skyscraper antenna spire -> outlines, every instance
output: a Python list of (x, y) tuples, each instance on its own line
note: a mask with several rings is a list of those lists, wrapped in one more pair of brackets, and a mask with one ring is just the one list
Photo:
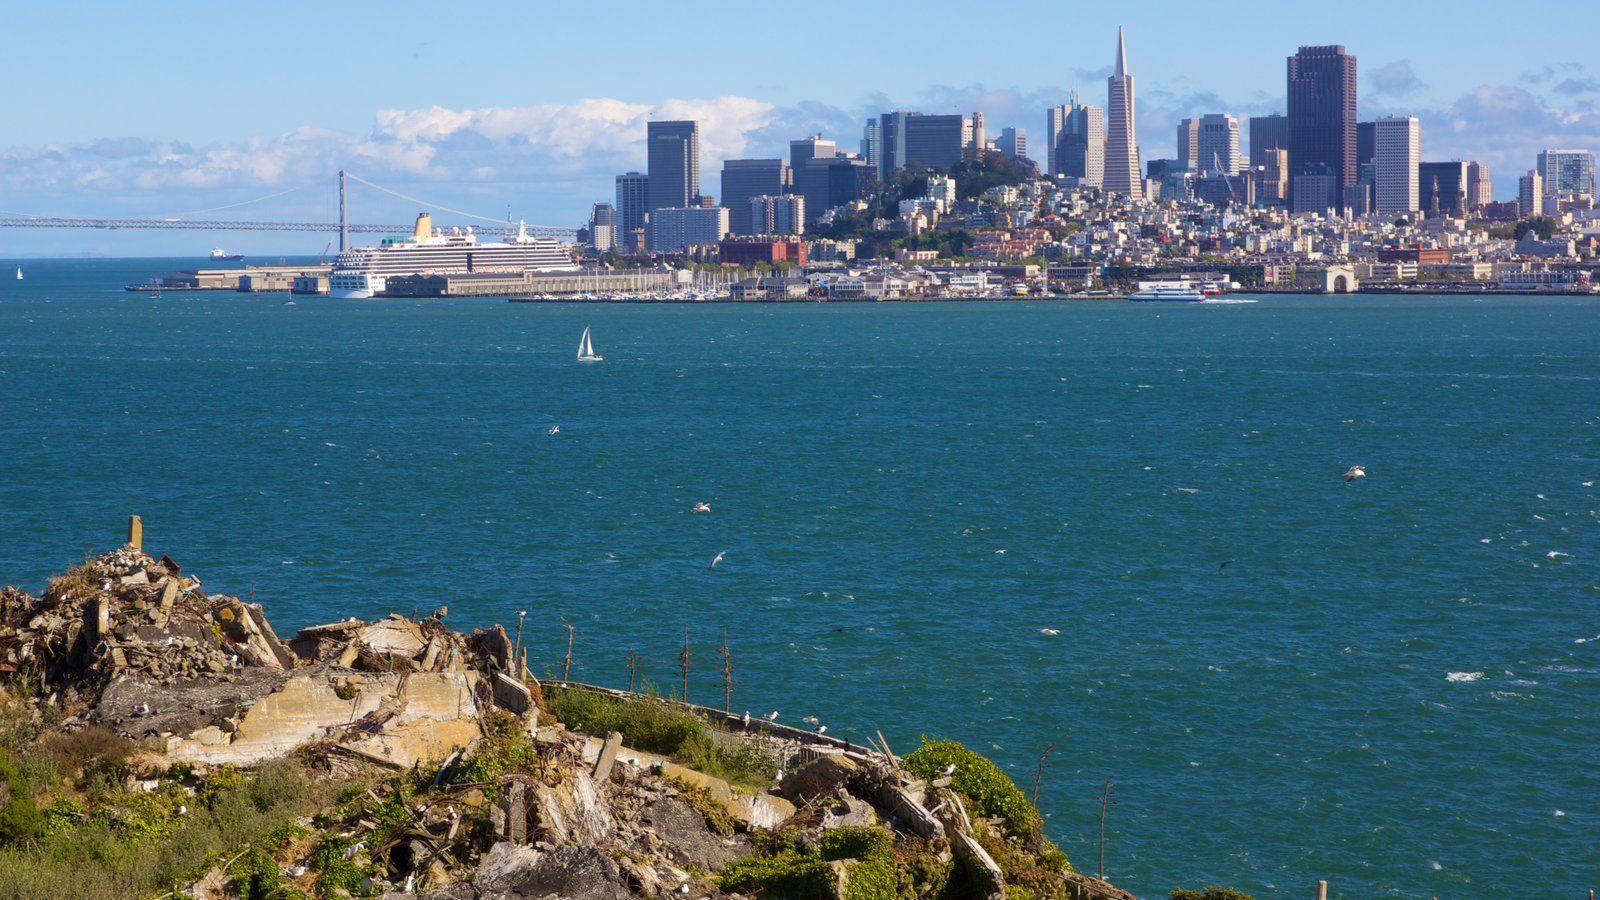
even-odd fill
[(1124, 76), (1128, 74), (1127, 69), (1124, 37), (1123, 32), (1123, 28), (1119, 25), (1118, 34), (1118, 42), (1115, 65), (1114, 74), (1118, 76)]

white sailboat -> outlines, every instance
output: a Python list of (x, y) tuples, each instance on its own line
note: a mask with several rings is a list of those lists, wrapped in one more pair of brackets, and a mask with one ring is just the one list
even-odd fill
[(581, 362), (591, 362), (602, 361), (603, 357), (594, 352), (590, 334), (590, 330), (586, 325), (581, 338), (577, 356), (577, 360)]
[(20, 281), (24, 279), (23, 271), (19, 265), (16, 270), (16, 279)]

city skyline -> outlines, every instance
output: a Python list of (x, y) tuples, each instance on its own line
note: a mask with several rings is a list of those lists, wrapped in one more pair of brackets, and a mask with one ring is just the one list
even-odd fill
[[(301, 189), (253, 207), (268, 217), (325, 215), (332, 203), (331, 172), (342, 166), (403, 187), (431, 201), (496, 216), (507, 211), (544, 224), (581, 224), (594, 200), (610, 197), (616, 174), (647, 169), (646, 124), (653, 119), (695, 119), (701, 128), (701, 191), (713, 191), (724, 159), (786, 156), (789, 141), (814, 133), (853, 150), (866, 117), (901, 108), (936, 114), (984, 112), (991, 136), (1018, 127), (1031, 136), (1034, 160), (1047, 168), (1042, 139), (1044, 110), (1066, 102), (1074, 88), (1085, 103), (1104, 107), (1114, 27), (1101, 34), (1074, 33), (1084, 44), (1094, 37), (1101, 50), (1061, 59), (1056, 82), (1040, 87), (985, 88), (1038, 67), (1021, 61), (991, 68), (944, 63), (925, 66), (923, 87), (893, 98), (881, 89), (906, 83), (905, 73), (853, 80), (856, 101), (783, 103), (735, 92), (653, 102), (600, 97), (511, 107), (397, 106), (375, 112), (365, 135), (360, 124), (298, 126), (273, 135), (271, 127), (201, 143), (158, 137), (165, 128), (142, 127), (146, 137), (106, 133), (91, 139), (77, 120), (70, 127), (25, 113), (34, 100), (10, 97), (5, 105), (20, 108), (10, 135), (21, 142), (0, 150), (0, 182), (9, 212), (169, 215), (220, 206), (288, 189)], [(1302, 34), (1301, 42), (1342, 40), (1361, 59), (1359, 119), (1367, 122), (1388, 114), (1416, 115), (1422, 123), (1422, 155), (1427, 160), (1477, 159), (1489, 164), (1497, 200), (1515, 198), (1517, 179), (1535, 166), (1540, 149), (1600, 145), (1600, 84), (1582, 66), (1553, 59), (1544, 67), (1524, 67), (1510, 85), (1483, 84), (1449, 102), (1435, 72), (1451, 69), (1437, 60), (1389, 59), (1349, 35), (1366, 29), (1345, 23), (1328, 27), (1325, 35)], [(1287, 111), (1282, 61), (1301, 44), (1277, 46), (1255, 38), (1240, 48), (1240, 72), (1267, 72), (1243, 91), (1236, 71), (1199, 70), (1207, 55), (1187, 41), (1174, 54), (1170, 28), (1153, 28), (1143, 37), (1134, 23), (1126, 33), (1140, 51), (1136, 131), (1142, 161), (1176, 156), (1175, 129), (1181, 119), (1227, 113), (1244, 123), (1254, 116)], [(106, 235), (32, 234), (7, 236), (9, 248), (67, 251), (112, 243)], [(365, 197), (367, 220), (393, 220), (408, 207), (389, 198)], [(188, 246), (193, 240), (159, 235), (114, 238), (117, 246)], [(992, 78), (955, 88), (939, 81), (946, 74)], [(498, 100), (505, 87), (484, 82), (483, 100)], [(545, 100), (541, 85), (528, 85), (526, 102)], [(250, 236), (240, 242), (277, 241), (273, 236)], [(1252, 135), (1244, 127), (1240, 140), (1250, 148)], [(1169, 73), (1153, 85), (1150, 71)]]

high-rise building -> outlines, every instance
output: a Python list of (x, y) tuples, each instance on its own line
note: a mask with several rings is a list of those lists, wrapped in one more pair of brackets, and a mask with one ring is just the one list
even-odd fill
[(1239, 123), (1235, 116), (1224, 114), (1207, 114), (1195, 122), (1196, 146), (1197, 153), (1194, 168), (1202, 172), (1219, 172), (1230, 176), (1238, 174), (1241, 168)]
[(1047, 109), (1046, 114), (1045, 140), (1044, 147), (1045, 163), (1048, 174), (1053, 175), (1060, 174), (1057, 168), (1057, 147), (1065, 125), (1065, 120), (1069, 107), (1065, 104)]
[(794, 191), (805, 197), (804, 214), (808, 222), (815, 220), (830, 209), (865, 197), (876, 179), (876, 170), (864, 160), (857, 157), (837, 156), (830, 158), (816, 159), (794, 173)]
[(1468, 209), (1474, 211), (1479, 211), (1493, 201), (1492, 185), (1490, 179), (1490, 167), (1486, 164), (1471, 160), (1468, 164), (1467, 186), (1466, 190)]
[(805, 197), (795, 194), (760, 196), (749, 198), (747, 215), (753, 224), (748, 234), (783, 235), (803, 233), (805, 220)]
[(617, 219), (615, 209), (611, 203), (597, 202), (592, 207), (588, 228), (590, 236), (590, 244), (598, 252), (607, 252), (615, 248), (617, 235)]
[(1055, 174), (1076, 178), (1084, 185), (1098, 188), (1104, 185), (1106, 146), (1105, 113), (1099, 107), (1078, 103), (1075, 94), (1070, 104), (1060, 108), (1065, 110), (1062, 127), (1053, 156)]
[(861, 145), (861, 155), (875, 171), (881, 171), (882, 155), (881, 121), (877, 118), (867, 119), (864, 127)]
[[(1357, 60), (1340, 45), (1302, 47), (1287, 62), (1288, 123), (1291, 176), (1291, 203), (1295, 212), (1322, 211), (1343, 205), (1344, 188), (1355, 186), (1358, 175), (1357, 152)], [(1302, 185), (1314, 195), (1303, 196)]]
[(970, 133), (970, 124), (965, 117), (958, 115), (924, 115), (916, 112), (898, 111), (880, 116), (880, 134), (882, 146), (880, 154), (880, 173), (885, 179), (894, 172), (910, 165), (948, 171), (962, 160)]
[(1419, 167), (1419, 208), (1431, 215), (1462, 216), (1468, 211), (1468, 198), (1469, 164), (1462, 161), (1445, 162), (1422, 162)]
[(1375, 160), (1375, 122), (1357, 122), (1356, 161), (1359, 173), (1361, 167), (1373, 164)]
[(1192, 118), (1185, 118), (1180, 121), (1177, 127), (1177, 157), (1180, 168), (1188, 170), (1193, 170), (1199, 167), (1199, 121)]
[(959, 115), (917, 115), (909, 117), (903, 132), (904, 165), (915, 164), (923, 167), (948, 171), (960, 162), (965, 152), (964, 138), (969, 127), (968, 119)]
[(640, 249), (631, 242), (637, 231), (645, 226), (649, 209), (649, 178), (645, 173), (629, 172), (616, 177), (616, 207), (619, 245), (629, 249)]
[(833, 141), (822, 139), (819, 133), (804, 138), (790, 141), (790, 167), (792, 172), (799, 172), (811, 159), (830, 158), (837, 155), (837, 147)]
[(1403, 215), (1417, 211), (1419, 206), (1420, 122), (1416, 117), (1390, 116), (1376, 120), (1374, 130), (1374, 163), (1375, 211), (1381, 215)]
[(650, 121), (647, 125), (647, 151), (649, 182), (649, 209), (689, 207), (699, 194), (699, 134), (697, 121)]
[(719, 242), (729, 231), (729, 211), (724, 207), (668, 207), (652, 210), (647, 228), (649, 248), (653, 251), (670, 253), (681, 251), (689, 247)]
[(1260, 166), (1254, 168), (1257, 181), (1256, 196), (1259, 203), (1280, 206), (1287, 203), (1289, 179), (1288, 151), (1286, 147), (1264, 148), (1262, 154), (1264, 161)]
[(1522, 218), (1526, 218), (1541, 214), (1544, 192), (1542, 182), (1542, 177), (1537, 169), (1530, 171), (1519, 179), (1519, 212)]
[(1107, 135), (1105, 149), (1105, 165), (1103, 188), (1107, 191), (1137, 198), (1142, 195), (1143, 184), (1140, 172), (1141, 167), (1135, 129), (1135, 80), (1128, 71), (1123, 33), (1119, 26), (1116, 59), (1112, 75), (1108, 79)]
[(1596, 196), (1596, 175), (1594, 154), (1586, 150), (1547, 149), (1539, 152), (1537, 169), (1541, 177), (1545, 196), (1581, 194), (1592, 198)]
[(722, 205), (729, 210), (729, 227), (732, 233), (741, 235), (762, 233), (755, 229), (751, 217), (750, 197), (783, 194), (789, 186), (789, 171), (782, 159), (735, 159), (725, 161), (721, 173), (721, 189)]
[(1005, 127), (1001, 132), (997, 144), (998, 151), (1011, 159), (1024, 159), (1028, 158), (1027, 134), (1024, 130), (1013, 127)]
[(1279, 113), (1266, 116), (1250, 117), (1249, 125), (1250, 167), (1255, 168), (1268, 165), (1267, 152), (1274, 149), (1288, 149), (1288, 135), (1287, 118)]

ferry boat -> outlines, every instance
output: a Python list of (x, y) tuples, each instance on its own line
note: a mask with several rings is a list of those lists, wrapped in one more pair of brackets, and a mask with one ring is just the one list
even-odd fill
[(1196, 302), (1204, 300), (1205, 296), (1202, 292), (1188, 283), (1142, 283), (1139, 290), (1127, 296), (1130, 301), (1167, 301)]
[(355, 247), (339, 254), (334, 261), (329, 277), (329, 297), (348, 299), (366, 299), (384, 293), (386, 278), (405, 275), (503, 271), (552, 271), (575, 270), (577, 266), (567, 249), (558, 242), (530, 237), (521, 223), (507, 242), (480, 242), (472, 229), (452, 228), (449, 233), (435, 233), (429, 213), (419, 213), (411, 236), (386, 238), (379, 246)]
[(240, 261), (244, 259), (243, 253), (235, 253), (227, 251), (221, 248), (211, 248), (209, 255), (209, 259), (214, 262), (229, 261)]

